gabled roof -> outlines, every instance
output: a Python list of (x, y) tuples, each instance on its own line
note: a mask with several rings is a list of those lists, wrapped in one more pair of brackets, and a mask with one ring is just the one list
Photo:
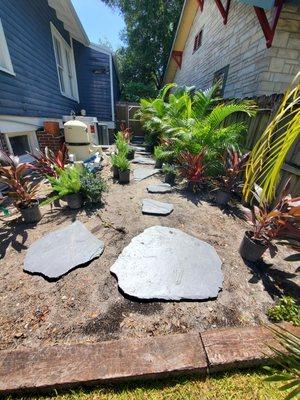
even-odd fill
[(53, 8), (56, 12), (57, 18), (62, 21), (65, 29), (70, 33), (73, 38), (87, 46), (91, 45), (89, 39), (83, 27), (73, 6), (71, 0), (48, 0), (49, 6)]

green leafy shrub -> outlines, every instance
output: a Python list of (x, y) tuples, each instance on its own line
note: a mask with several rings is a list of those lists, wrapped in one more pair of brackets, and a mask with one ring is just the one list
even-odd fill
[(169, 164), (165, 164), (162, 168), (162, 172), (165, 174), (172, 174), (176, 176), (178, 175), (178, 171), (176, 167), (176, 166)]
[(127, 156), (127, 155), (129, 151), (129, 147), (127, 142), (122, 133), (123, 132), (118, 132), (116, 136), (115, 144), (117, 149), (118, 154)]
[(58, 199), (70, 194), (74, 194), (80, 192), (81, 188), (81, 181), (80, 179), (81, 175), (79, 170), (74, 166), (64, 169), (56, 168), (57, 176), (58, 177), (48, 176), (47, 177), (52, 187), (53, 191), (56, 194), (46, 200), (41, 204), (49, 204)]
[(81, 191), (86, 199), (90, 202), (93, 203), (100, 203), (101, 201), (101, 197), (103, 192), (107, 190), (107, 186), (106, 183), (99, 174), (94, 174), (86, 170), (81, 176), (80, 178), (81, 186)]
[(278, 304), (268, 310), (267, 315), (271, 321), (275, 322), (279, 322), (284, 321), (291, 322), (296, 325), (300, 327), (300, 307), (292, 297), (287, 296), (283, 296), (280, 300)]
[(121, 171), (126, 171), (130, 169), (130, 163), (124, 154), (118, 154), (117, 156), (116, 165), (119, 169)]

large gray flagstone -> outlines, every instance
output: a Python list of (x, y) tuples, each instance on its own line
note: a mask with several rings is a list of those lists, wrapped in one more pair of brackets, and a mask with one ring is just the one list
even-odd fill
[(174, 228), (154, 226), (145, 230), (139, 235), (133, 238), (129, 245), (123, 249), (122, 253), (109, 270), (117, 276), (119, 288), (127, 295), (141, 299), (154, 299), (177, 300), (183, 299), (200, 300), (216, 298), (222, 287), (223, 277), (221, 266), (221, 261), (214, 248), (207, 243)]
[(24, 263), (24, 271), (39, 274), (51, 279), (56, 279), (60, 277), (77, 266), (88, 262), (101, 255), (104, 249), (104, 243), (93, 235), (79, 220), (66, 227), (52, 232), (46, 235), (32, 244), (27, 251)]
[(140, 181), (149, 177), (160, 172), (160, 170), (159, 169), (141, 168), (135, 168), (133, 172), (134, 180), (139, 181)]
[(172, 191), (172, 187), (170, 184), (166, 183), (161, 183), (157, 184), (150, 185), (147, 187), (147, 191), (150, 193), (168, 193)]
[(146, 157), (137, 157), (132, 160), (132, 163), (138, 164), (151, 165), (155, 165), (155, 161), (153, 159)]
[(173, 210), (174, 208), (172, 204), (158, 201), (150, 199), (143, 199), (142, 204), (142, 212), (143, 214), (162, 215), (166, 215), (170, 214)]

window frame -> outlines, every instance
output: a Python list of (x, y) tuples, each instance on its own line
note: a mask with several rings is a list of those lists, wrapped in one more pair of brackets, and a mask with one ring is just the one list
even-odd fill
[(202, 28), (196, 35), (194, 39), (193, 54), (200, 48), (202, 44), (203, 30)]
[(14, 71), (9, 51), (4, 31), (1, 19), (0, 17), (0, 43), (2, 47), (1, 48), (0, 52), (4, 57), (4, 62), (5, 66), (2, 66), (0, 62), (0, 71), (2, 71), (9, 74), (14, 76), (16, 75)]
[(60, 91), (63, 96), (75, 101), (79, 103), (79, 96), (77, 80), (73, 47), (72, 37), (70, 35), (71, 46), (68, 44), (52, 23), (50, 23), (52, 36), (53, 48), (56, 65), (58, 79)]

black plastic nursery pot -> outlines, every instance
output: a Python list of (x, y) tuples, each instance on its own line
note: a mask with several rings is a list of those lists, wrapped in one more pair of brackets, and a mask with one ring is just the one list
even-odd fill
[(175, 174), (171, 172), (167, 173), (166, 172), (165, 179), (165, 183), (167, 183), (171, 185), (174, 185), (175, 183), (176, 174)]
[(215, 200), (216, 204), (221, 206), (223, 205), (227, 205), (231, 198), (231, 194), (228, 192), (221, 190), (217, 190), (215, 193)]
[(65, 201), (66, 199), (69, 208), (72, 209), (77, 209), (81, 208), (81, 207), (83, 203), (83, 198), (81, 193), (79, 192), (77, 193), (70, 194), (65, 196)]
[(130, 182), (130, 170), (122, 171), (120, 169), (119, 174), (119, 183), (125, 184)]
[(155, 168), (160, 169), (162, 168), (162, 163), (163, 165), (162, 161), (158, 160), (156, 160), (155, 164)]
[(245, 233), (242, 241), (239, 248), (239, 252), (242, 258), (248, 261), (254, 262), (259, 260), (262, 256), (268, 247), (268, 246), (263, 244), (263, 243), (253, 240), (251, 236), (252, 236), (252, 232), (248, 231), (245, 232)]
[(133, 160), (135, 155), (135, 151), (134, 149), (130, 149), (128, 153), (127, 154), (127, 159), (129, 160)]
[(25, 223), (35, 223), (41, 220), (42, 216), (39, 205), (39, 202), (37, 201), (29, 204), (29, 206), (21, 205), (19, 207), (20, 212)]
[(118, 179), (119, 177), (119, 170), (117, 166), (112, 166), (113, 179)]

